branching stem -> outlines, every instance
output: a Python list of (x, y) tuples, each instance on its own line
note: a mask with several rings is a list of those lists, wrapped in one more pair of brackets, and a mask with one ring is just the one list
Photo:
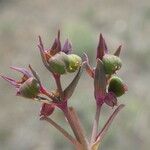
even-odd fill
[(101, 141), (105, 135), (108, 130), (114, 119), (117, 115), (122, 109), (125, 105), (124, 104), (120, 104), (115, 110), (109, 118), (102, 129), (99, 133), (96, 138), (97, 141)]
[(76, 145), (77, 144), (77, 140), (76, 140), (64, 129), (50, 118), (42, 116), (40, 119), (40, 120), (44, 120), (51, 124), (53, 126), (63, 134), (72, 144)]
[(75, 111), (72, 107), (67, 108), (64, 112), (65, 116), (67, 119), (70, 125), (71, 129), (72, 129), (75, 136), (78, 141), (82, 146), (82, 150), (89, 150), (89, 144), (84, 134), (83, 127), (82, 129), (81, 124), (77, 115)]

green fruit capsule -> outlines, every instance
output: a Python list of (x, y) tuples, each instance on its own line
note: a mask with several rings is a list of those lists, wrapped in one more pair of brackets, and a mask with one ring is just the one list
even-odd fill
[(121, 68), (122, 64), (121, 59), (118, 57), (114, 55), (109, 54), (105, 54), (102, 60), (104, 65), (105, 73), (110, 75), (114, 73), (115, 73), (115, 71), (119, 70)]
[(61, 52), (58, 53), (53, 56), (48, 60), (50, 71), (54, 73), (60, 74), (64, 74), (68, 71), (66, 69), (69, 65), (69, 61), (68, 57), (65, 53)]
[(40, 87), (38, 82), (35, 78), (31, 77), (27, 80), (21, 85), (20, 86), (18, 93), (18, 95), (20, 95), (27, 98), (34, 98), (38, 95), (40, 88)]
[(82, 61), (81, 57), (79, 57), (79, 56), (74, 54), (70, 54), (69, 56), (68, 54), (69, 62), (69, 66), (67, 68), (67, 72), (72, 73), (76, 71), (78, 68), (79, 70), (80, 65), (81, 67)]
[(108, 88), (109, 93), (110, 92), (112, 92), (118, 97), (124, 94), (127, 89), (126, 90), (126, 86), (123, 82), (122, 79), (118, 78), (120, 77), (114, 76), (110, 79), (109, 85)]

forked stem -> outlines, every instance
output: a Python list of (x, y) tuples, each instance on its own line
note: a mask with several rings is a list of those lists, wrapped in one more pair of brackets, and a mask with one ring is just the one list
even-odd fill
[(75, 111), (72, 107), (67, 108), (64, 112), (65, 116), (67, 119), (70, 125), (71, 129), (72, 129), (75, 136), (79, 143), (81, 144), (79, 150), (90, 150), (89, 148), (89, 144), (84, 134), (83, 127), (82, 129), (81, 124), (77, 115)]
[(114, 119), (117, 115), (122, 109), (122, 107), (123, 109), (125, 105), (124, 104), (120, 104), (115, 110), (109, 118), (102, 129), (99, 133), (96, 138), (96, 141), (101, 141), (105, 135), (108, 130)]
[(55, 122), (50, 118), (43, 116), (39, 119), (42, 120), (44, 120), (51, 124), (53, 126), (65, 136), (63, 137), (66, 137), (72, 144), (77, 145), (78, 145), (78, 141), (73, 138), (68, 132)]

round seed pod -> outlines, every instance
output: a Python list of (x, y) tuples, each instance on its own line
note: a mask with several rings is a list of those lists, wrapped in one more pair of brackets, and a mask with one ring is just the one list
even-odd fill
[(76, 71), (78, 68), (79, 70), (80, 65), (81, 67), (82, 61), (81, 57), (77, 56), (79, 55), (74, 54), (70, 54), (69, 56), (68, 54), (69, 62), (69, 66), (67, 68), (67, 72), (72, 73)]
[(54, 73), (61, 74), (65, 74), (67, 70), (66, 69), (69, 65), (69, 60), (67, 55), (63, 52), (60, 52), (58, 53), (53, 56), (48, 60), (50, 71)]
[(109, 54), (106, 54), (104, 55), (102, 60), (104, 65), (105, 73), (110, 75), (114, 73), (115, 73), (115, 71), (119, 70), (121, 68), (122, 64), (122, 63), (121, 59), (117, 56)]
[(18, 93), (20, 95), (27, 98), (34, 98), (38, 95), (40, 88), (40, 86), (38, 82), (35, 78), (31, 77), (22, 84), (20, 86)]
[(109, 92), (113, 92), (117, 97), (121, 96), (125, 93), (127, 89), (126, 90), (126, 86), (123, 82), (122, 79), (116, 76), (113, 76), (110, 80), (109, 84), (108, 89)]

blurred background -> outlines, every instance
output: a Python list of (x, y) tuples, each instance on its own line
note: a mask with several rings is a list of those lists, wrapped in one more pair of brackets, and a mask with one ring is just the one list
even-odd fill
[[(150, 0), (114, 0), (63, 0), (24, 0), (0, 0), (0, 73), (14, 77), (21, 77), (15, 72), (10, 70), (9, 66), (27, 67), (30, 63), (41, 77), (42, 81), (48, 89), (56, 89), (53, 80), (43, 65), (37, 47), (37, 36), (41, 35), (46, 47), (50, 47), (56, 35), (59, 28), (61, 31), (61, 39), (63, 43), (67, 37), (71, 40), (74, 49), (74, 53), (81, 55), (86, 52), (90, 58), (91, 64), (95, 66), (95, 56), (99, 33), (103, 34), (110, 50), (112, 53), (121, 43), (123, 47), (121, 57), (123, 61), (123, 66), (119, 74), (127, 84), (129, 92), (119, 99), (120, 103), (126, 104), (125, 108), (118, 116), (111, 127), (101, 146), (102, 150), (137, 150), (149, 150), (150, 144), (150, 98), (149, 86), (150, 84)], [(57, 130), (44, 121), (39, 121), (39, 115), (40, 104), (20, 97), (15, 97), (15, 90), (6, 82), (0, 79), (0, 150), (69, 150), (73, 148), (63, 136), (59, 134)], [(95, 110), (95, 105), (93, 95), (93, 81), (85, 73), (82, 77), (74, 94), (70, 101), (70, 105), (72, 105), (76, 108), (88, 135), (91, 133), (91, 127)], [(53, 114), (53, 118), (68, 130), (69, 129), (61, 112), (58, 110)], [(112, 109), (105, 107), (102, 112), (101, 125), (104, 123)], [(63, 87), (67, 86), (75, 74), (71, 74), (63, 77)]]

